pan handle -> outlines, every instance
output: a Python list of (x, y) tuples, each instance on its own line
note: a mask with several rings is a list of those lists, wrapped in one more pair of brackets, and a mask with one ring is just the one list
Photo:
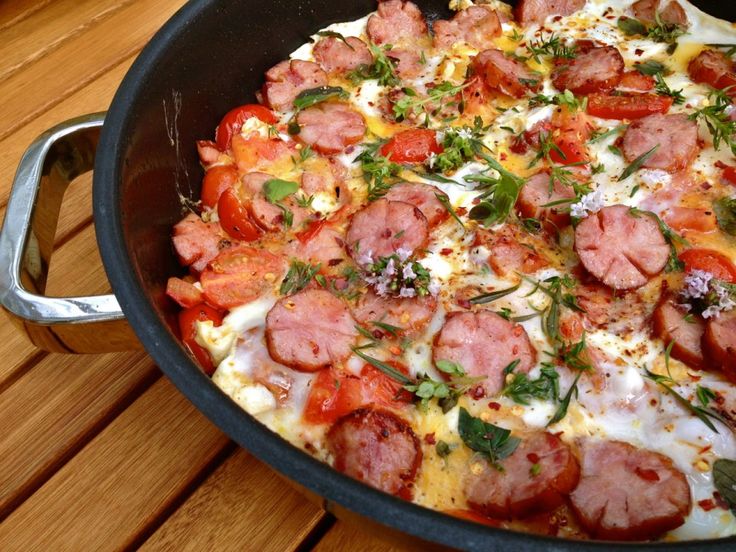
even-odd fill
[(94, 353), (126, 350), (140, 347), (114, 295), (60, 298), (45, 296), (46, 282), (63, 195), (72, 180), (93, 168), (96, 149), (105, 114), (97, 113), (71, 119), (50, 129), (37, 138), (24, 153), (15, 176), (0, 236), (0, 305), (38, 348), (48, 351), (74, 353)]

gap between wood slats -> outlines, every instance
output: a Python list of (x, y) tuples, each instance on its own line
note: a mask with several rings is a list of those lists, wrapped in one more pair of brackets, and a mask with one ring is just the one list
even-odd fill
[(22, 21), (52, 2), (54, 0), (7, 0), (0, 8), (0, 31)]

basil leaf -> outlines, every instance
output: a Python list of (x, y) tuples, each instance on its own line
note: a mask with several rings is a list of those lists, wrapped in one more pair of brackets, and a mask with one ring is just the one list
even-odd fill
[(726, 233), (733, 236), (736, 236), (736, 198), (723, 197), (715, 201), (713, 205), (719, 227)]
[(647, 29), (645, 25), (640, 21), (636, 19), (627, 17), (619, 17), (617, 24), (618, 28), (626, 35), (629, 36), (638, 34), (641, 35), (647, 35)]
[(345, 99), (348, 97), (348, 93), (341, 87), (336, 87), (324, 86), (305, 90), (298, 94), (294, 100), (293, 105), (298, 110), (302, 110), (330, 99), (335, 98)]
[(635, 172), (640, 169), (647, 159), (653, 155), (655, 151), (659, 148), (659, 144), (657, 144), (646, 152), (637, 157), (630, 165), (626, 168), (618, 179), (619, 183), (630, 176)]
[(634, 64), (635, 69), (642, 74), (646, 75), (653, 76), (657, 74), (667, 72), (667, 67), (663, 64), (657, 61), (651, 60), (647, 60), (649, 61)]
[(263, 192), (268, 202), (274, 204), (279, 202), (299, 190), (299, 184), (295, 182), (278, 179), (270, 179), (265, 182), (263, 186)]
[(713, 473), (714, 485), (719, 493), (726, 501), (734, 514), (736, 516), (736, 461), (728, 459), (719, 459), (714, 462), (712, 470)]
[(483, 304), (491, 302), (501, 298), (514, 292), (520, 288), (521, 282), (514, 286), (502, 290), (498, 290), (488, 293), (479, 295), (470, 299), (469, 302), (472, 304)]
[(335, 38), (341, 41), (349, 48), (354, 51), (354, 47), (348, 43), (345, 37), (341, 33), (334, 31), (327, 30), (323, 31), (319, 31), (316, 35), (322, 37), (330, 37)]
[(466, 446), (475, 451), (483, 454), (497, 467), (497, 462), (511, 455), (516, 449), (520, 443), (521, 439), (511, 436), (510, 430), (499, 427), (472, 416), (466, 409), (461, 407), (459, 412), (458, 425), (458, 432)]

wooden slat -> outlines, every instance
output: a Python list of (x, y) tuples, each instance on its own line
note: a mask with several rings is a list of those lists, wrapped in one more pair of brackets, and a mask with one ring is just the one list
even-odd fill
[(4, 29), (0, 29), (0, 79), (5, 78), (22, 67), (48, 53), (70, 38), (85, 31), (132, 0), (58, 0)]
[(210, 550), (252, 550), (262, 552), (283, 552), (294, 550), (324, 516), (324, 512), (286, 484), (272, 471), (240, 448), (202, 484), (196, 491), (140, 548), (149, 552), (167, 550), (189, 551)]
[(392, 544), (379, 539), (374, 535), (369, 535), (362, 532), (353, 525), (347, 524), (338, 520), (313, 549), (313, 552), (329, 552), (346, 550), (359, 550), (362, 552), (410, 552), (415, 549), (409, 548), (402, 545)]
[(0, 525), (0, 550), (6, 552), (36, 550), (72, 551), (87, 550), (103, 551), (121, 549), (134, 543), (138, 535), (169, 510), (178, 496), (187, 490), (218, 457), (228, 445), (228, 439), (217, 430), (176, 390), (166, 378), (162, 378), (109, 425)]
[(9, 26), (17, 24), (34, 13), (40, 10), (54, 0), (5, 0), (0, 6), (0, 29), (4, 29)]
[(159, 372), (146, 354), (138, 353), (93, 356), (49, 355), (4, 392), (0, 399), (0, 483), (0, 519), (44, 481), (90, 438), (134, 399), (137, 394), (159, 377)]
[[(135, 0), (86, 32), (68, 40), (52, 52), (0, 82), (0, 98), (4, 98), (0, 106), (0, 138), (4, 138), (33, 117), (46, 110), (139, 50), (157, 29), (183, 4), (185, 0), (161, 0), (154, 2), (147, 0)], [(122, 26), (126, 32), (120, 31)]]

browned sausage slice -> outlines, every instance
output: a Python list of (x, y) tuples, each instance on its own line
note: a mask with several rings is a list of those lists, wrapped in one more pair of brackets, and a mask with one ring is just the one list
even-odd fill
[(568, 89), (573, 93), (583, 95), (595, 92), (606, 92), (618, 85), (624, 72), (625, 67), (623, 58), (617, 48), (610, 46), (592, 47), (571, 60), (564, 60), (564, 64), (559, 66), (555, 71), (552, 78), (554, 86), (561, 91)]
[(657, 14), (661, 22), (683, 26), (688, 26), (688, 18), (682, 6), (675, 0), (669, 1), (662, 10), (661, 0), (639, 0), (632, 5), (633, 12), (636, 18), (646, 23), (655, 23)]
[(695, 82), (708, 84), (716, 88), (724, 89), (729, 88), (729, 95), (733, 95), (733, 91), (730, 87), (736, 84), (736, 67), (730, 57), (723, 52), (716, 50), (707, 49), (702, 51), (694, 58), (690, 62), (688, 66), (688, 72), (691, 79)]
[(293, 109), (293, 101), (299, 93), (305, 90), (327, 85), (328, 81), (326, 72), (316, 63), (310, 61), (296, 60), (285, 60), (268, 70), (265, 75), (266, 81), (262, 89), (263, 98), (266, 105), (278, 111), (289, 111)]
[(351, 256), (357, 261), (369, 256), (375, 260), (379, 257), (392, 256), (399, 249), (413, 252), (420, 248), (426, 243), (428, 236), (428, 221), (419, 208), (402, 201), (392, 201), (385, 199), (379, 199), (355, 214), (352, 219), (346, 235), (346, 240)]
[(205, 269), (209, 262), (217, 256), (220, 250), (220, 245), (225, 236), (217, 231), (218, 225), (204, 222), (195, 214), (191, 213), (174, 226), (172, 240), (174, 248), (180, 261), (183, 265), (190, 266), (195, 270), (199, 272)]
[(689, 120), (686, 114), (654, 114), (634, 121), (630, 124), (624, 135), (622, 149), (627, 162), (631, 162), (657, 145), (660, 145), (649, 158), (642, 164), (642, 168), (657, 169), (673, 172), (686, 168), (692, 161), (699, 150), (697, 122)]
[(403, 42), (414, 41), (421, 38), (427, 34), (427, 26), (420, 9), (412, 2), (401, 0), (387, 0), (378, 2), (377, 13), (369, 17), (367, 24), (367, 33), (371, 41), (377, 45), (390, 44), (395, 45)]
[(536, 351), (532, 345), (526, 332), (522, 326), (511, 322), (491, 311), (453, 313), (449, 314), (440, 332), (435, 339), (433, 350), (433, 361), (447, 360), (460, 364), (470, 376), (486, 376), (481, 384), (488, 395), (492, 396), (500, 392), (504, 384), (504, 368), (517, 359), (521, 362), (516, 367), (514, 372), (527, 373), (536, 364)]
[(478, 54), (474, 59), (472, 65), (477, 75), (481, 77), (486, 87), (497, 90), (506, 95), (519, 98), (524, 96), (529, 90), (536, 91), (540, 86), (540, 76), (534, 73), (524, 63), (506, 56), (503, 51), (496, 49), (487, 49)]
[(433, 227), (445, 220), (449, 217), (449, 213), (437, 196), (438, 195), (447, 199), (447, 195), (443, 192), (434, 186), (425, 184), (417, 183), (404, 182), (399, 184), (394, 185), (385, 196), (386, 199), (393, 201), (400, 201), (408, 203), (418, 208), (426, 218), (430, 227)]
[(652, 540), (683, 524), (691, 506), (690, 490), (684, 474), (677, 469), (670, 458), (655, 452), (639, 449), (627, 443), (616, 441), (601, 441), (587, 440), (582, 443), (581, 478), (577, 487), (571, 494), (572, 505), (582, 525), (594, 538), (616, 540)]
[(535, 432), (523, 437), (515, 451), (507, 458), (501, 462), (503, 472), (483, 460), (471, 463), (469, 471), (465, 478), (464, 485), (465, 493), (469, 506), (489, 517), (503, 519), (519, 518), (550, 511), (560, 506), (578, 483), (580, 470), (577, 460), (571, 450), (558, 436), (545, 432)]
[(736, 383), (736, 309), (725, 312), (721, 312), (718, 316), (709, 318), (706, 325), (702, 343), (705, 356), (714, 366), (719, 366), (729, 380)]
[[(268, 202), (263, 192), (263, 185), (274, 177), (268, 174), (254, 171), (243, 176), (242, 183), (244, 193), (247, 198), (247, 203), (251, 216), (260, 227), (268, 231), (279, 231), (284, 229), (284, 211), (275, 204)], [(309, 214), (307, 210), (299, 206), (290, 196), (281, 202), (292, 214), (292, 228), (298, 228), (308, 218)]]
[(320, 40), (313, 46), (313, 54), (316, 60), (327, 73), (340, 73), (350, 71), (355, 69), (361, 65), (370, 65), (373, 61), (372, 55), (368, 47), (363, 41), (356, 37), (346, 37), (344, 42), (338, 38), (330, 36)]
[(457, 12), (451, 20), (437, 20), (434, 24), (434, 43), (436, 48), (451, 48), (454, 43), (465, 42), (474, 48), (481, 50), (493, 47), (492, 38), (501, 34), (501, 23), (496, 11), (486, 6), (471, 6), (468, 8)]
[(547, 221), (557, 228), (562, 228), (570, 223), (570, 214), (564, 211), (567, 207), (569, 211), (570, 202), (547, 207), (545, 205), (563, 200), (576, 198), (573, 189), (562, 184), (556, 179), (550, 190), (550, 175), (544, 171), (531, 176), (521, 190), (517, 202), (517, 208), (522, 216)]
[(269, 312), (266, 318), (266, 340), (270, 355), (277, 362), (301, 371), (313, 371), (342, 362), (351, 354), (351, 349), (357, 337), (355, 324), (346, 305), (339, 299), (327, 291), (320, 289), (308, 289), (280, 299)]
[(373, 290), (369, 290), (359, 298), (352, 310), (353, 315), (358, 322), (373, 331), (375, 328), (371, 323), (376, 321), (400, 328), (400, 334), (411, 334), (423, 330), (432, 318), (437, 308), (437, 300), (431, 295), (410, 298), (388, 297), (382, 297), (376, 294)]
[(416, 49), (400, 48), (392, 48), (386, 52), (386, 56), (394, 61), (396, 73), (400, 78), (408, 79), (415, 78), (421, 74), (424, 68), (424, 65), (421, 60), (421, 55)]
[(643, 214), (634, 216), (629, 207), (622, 205), (607, 206), (584, 219), (575, 229), (575, 248), (586, 270), (603, 283), (617, 290), (638, 288), (646, 284), (649, 278), (661, 272), (667, 263), (670, 250), (655, 220), (650, 216)]
[(363, 138), (366, 129), (365, 122), (362, 115), (347, 105), (342, 103), (330, 102), (317, 105), (306, 109), (298, 114), (296, 120), (300, 127), (300, 131), (297, 137), (300, 141), (310, 146), (319, 152), (327, 154), (334, 154), (342, 152), (349, 146), (357, 143)]
[(498, 230), (478, 229), (474, 245), (483, 245), (489, 249), (488, 263), (497, 275), (504, 277), (514, 276), (517, 271), (526, 274), (531, 274), (549, 265), (548, 260), (538, 252), (538, 247), (544, 247), (544, 240), (538, 236), (532, 235), (525, 231), (521, 230), (519, 226), (514, 224), (505, 224)]
[(679, 305), (674, 297), (669, 296), (660, 302), (653, 314), (652, 325), (654, 334), (663, 340), (666, 347), (672, 343), (671, 356), (697, 369), (703, 368), (703, 354), (701, 343), (705, 329), (705, 323), (701, 317), (693, 314), (689, 319), (685, 318), (688, 313)]
[(567, 16), (581, 9), (585, 5), (585, 0), (521, 0), (515, 5), (514, 12), (517, 21), (523, 25), (534, 23), (543, 23), (548, 16), (553, 15)]
[(356, 410), (336, 421), (326, 435), (327, 446), (334, 460), (335, 469), (385, 492), (399, 496), (405, 499), (410, 499), (412, 494), (412, 485), (422, 460), (422, 454), (419, 441), (409, 424), (394, 414), (385, 410), (363, 408)]

